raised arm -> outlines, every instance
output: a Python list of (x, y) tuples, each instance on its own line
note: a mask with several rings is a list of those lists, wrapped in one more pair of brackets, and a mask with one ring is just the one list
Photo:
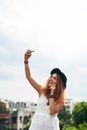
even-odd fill
[(28, 61), (32, 54), (31, 55), (32, 51), (31, 50), (27, 50), (25, 54), (24, 55), (24, 61), (25, 73), (26, 77), (29, 82), (33, 87), (33, 88), (37, 89), (36, 90), (39, 94), (40, 96), (41, 92), (41, 85), (39, 84), (32, 78), (29, 66)]

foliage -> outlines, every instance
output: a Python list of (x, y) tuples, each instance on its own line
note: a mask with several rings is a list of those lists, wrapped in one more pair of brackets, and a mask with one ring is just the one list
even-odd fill
[(11, 130), (11, 126), (7, 125), (2, 125), (4, 126), (0, 126), (0, 130)]
[(5, 128), (7, 130), (11, 130), (11, 128), (8, 124)]
[(31, 124), (31, 120), (30, 118), (25, 128), (23, 129), (25, 130), (29, 130), (30, 124)]
[(64, 106), (59, 113), (58, 116), (60, 122), (60, 126), (61, 130), (62, 128), (65, 124), (71, 124), (71, 114), (67, 111), (65, 106)]
[(78, 126), (79, 130), (87, 130), (87, 123), (85, 122), (84, 121), (83, 123), (79, 124), (79, 128)]
[(79, 130), (75, 127), (67, 124), (63, 126), (62, 130)]
[(85, 121), (86, 123), (87, 121), (87, 102), (79, 102), (81, 103), (77, 103), (74, 107), (73, 112), (72, 114), (74, 115), (72, 115), (73, 119), (75, 125), (77, 126)]

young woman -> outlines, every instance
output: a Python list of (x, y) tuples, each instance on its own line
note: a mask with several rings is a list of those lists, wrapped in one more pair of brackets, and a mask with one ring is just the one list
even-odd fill
[(31, 75), (29, 66), (28, 61), (32, 54), (32, 51), (31, 50), (27, 50), (25, 54), (24, 53), (24, 57), (25, 71), (26, 77), (29, 82), (34, 88), (37, 92), (38, 92), (39, 96), (37, 107), (37, 109), (34, 115), (33, 116), (31, 125), (29, 129), (30, 130), (60, 130), (59, 125), (59, 121), (57, 117), (57, 115), (63, 106), (65, 102), (64, 91), (65, 91), (67, 79), (65, 75), (60, 69), (56, 68), (55, 68), (51, 71), (49, 79), (48, 78), (47, 82), (45, 86), (43, 86), (39, 84), (33, 79)]

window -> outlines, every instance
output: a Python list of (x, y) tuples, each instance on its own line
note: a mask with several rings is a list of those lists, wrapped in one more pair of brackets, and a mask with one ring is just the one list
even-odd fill
[(12, 117), (12, 123), (17, 123), (17, 117)]

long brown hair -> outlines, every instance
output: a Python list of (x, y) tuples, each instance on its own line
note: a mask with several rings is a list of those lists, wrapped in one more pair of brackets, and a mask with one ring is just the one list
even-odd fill
[[(58, 79), (55, 92), (54, 93), (54, 98), (55, 102), (59, 101), (63, 101), (63, 103), (65, 99), (64, 96), (64, 90), (65, 88), (61, 78), (58, 74), (57, 77), (58, 75)], [(44, 92), (45, 96), (49, 99), (51, 90), (49, 89), (48, 84), (47, 82), (47, 86)]]

